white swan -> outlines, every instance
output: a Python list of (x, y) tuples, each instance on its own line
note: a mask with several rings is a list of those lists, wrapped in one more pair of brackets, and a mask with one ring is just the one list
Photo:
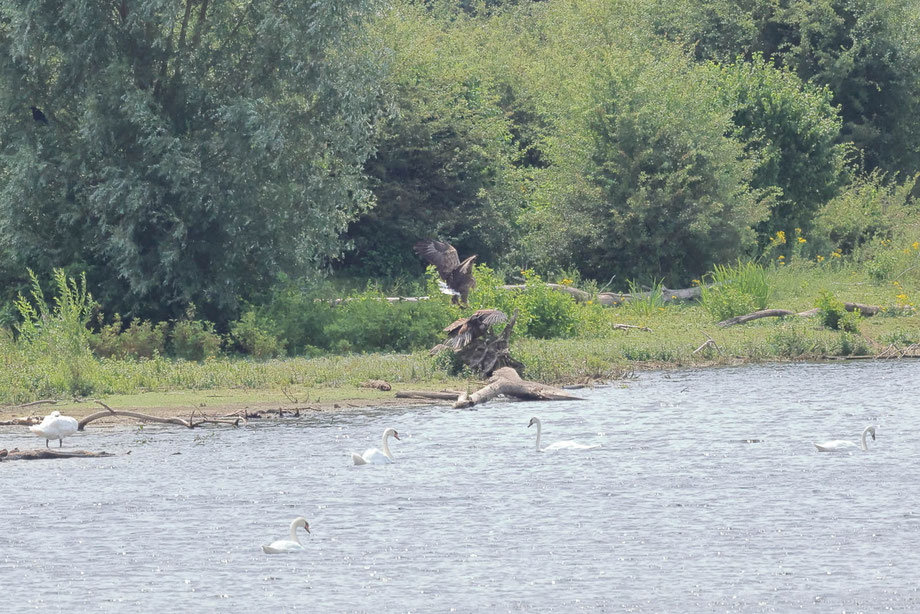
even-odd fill
[(876, 425), (870, 425), (865, 428), (862, 433), (859, 446), (854, 442), (847, 440), (833, 440), (814, 444), (818, 451), (828, 452), (843, 451), (851, 451), (858, 448), (864, 451), (868, 450), (866, 440), (867, 434), (871, 436), (874, 441), (876, 438)]
[(277, 540), (268, 545), (261, 546), (264, 553), (269, 554), (281, 554), (295, 552), (304, 550), (297, 536), (296, 531), (297, 527), (303, 527), (310, 534), (309, 524), (306, 519), (302, 517), (298, 517), (290, 524), (290, 540)]
[(584, 444), (571, 440), (567, 440), (556, 442), (542, 449), (540, 447), (541, 440), (542, 424), (539, 418), (533, 417), (529, 422), (528, 427), (535, 425), (537, 426), (536, 448), (538, 452), (545, 451), (549, 451), (565, 449), (575, 449), (579, 450), (590, 449), (599, 447), (598, 444), (592, 445)]
[(50, 447), (48, 442), (52, 439), (59, 439), (59, 447), (62, 447), (62, 439), (77, 432), (78, 428), (78, 423), (75, 418), (67, 416), (62, 416), (59, 411), (54, 411), (45, 417), (41, 423), (37, 425), (33, 425), (29, 427), (30, 431), (38, 436), (46, 439), (46, 447)]
[(363, 455), (359, 455), (356, 453), (352, 453), (352, 459), (355, 465), (372, 464), (386, 464), (394, 462), (394, 458), (388, 446), (388, 438), (392, 436), (399, 441), (400, 439), (396, 430), (392, 428), (387, 428), (384, 432), (382, 438), (382, 450), (377, 448), (371, 448), (365, 451)]

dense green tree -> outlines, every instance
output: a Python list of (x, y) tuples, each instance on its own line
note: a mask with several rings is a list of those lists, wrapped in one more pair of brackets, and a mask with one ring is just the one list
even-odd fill
[(767, 213), (749, 186), (753, 164), (745, 157), (741, 144), (726, 135), (730, 119), (727, 107), (718, 105), (718, 93), (706, 80), (674, 58), (631, 56), (604, 63), (615, 68), (600, 73), (594, 88), (594, 109), (585, 126), (591, 136), (590, 161), (581, 185), (558, 204), (550, 220), (556, 227), (551, 236), (569, 255), (570, 263), (596, 279), (616, 274), (621, 278), (664, 279), (666, 284), (686, 283), (714, 265), (742, 255), (754, 243), (751, 227)]
[[(156, 317), (175, 315), (193, 300), (209, 318), (225, 319), (241, 301), (264, 291), (279, 270), (310, 274), (341, 251), (340, 232), (370, 202), (362, 167), (373, 148), (372, 132), (377, 107), (379, 58), (357, 42), (370, 1), (217, 3), (206, 0), (154, 0), (87, 3), (76, 0), (0, 1), (0, 236), (15, 265), (49, 271), (52, 265), (77, 264), (87, 269), (95, 295), (110, 309)], [(41, 108), (48, 123), (34, 121), (29, 106)]]
[(373, 43), (388, 50), (390, 70), (385, 80), (392, 113), (381, 125), (375, 154), (365, 165), (377, 203), (350, 227), (347, 236), (355, 246), (342, 263), (343, 269), (356, 274), (393, 277), (406, 270), (420, 273), (426, 264), (412, 252), (412, 245), (421, 238), (445, 238), (463, 254), (478, 253), (480, 261), (494, 261), (511, 247), (521, 195), (510, 187), (515, 175), (513, 161), (518, 147), (510, 134), (511, 122), (500, 105), (493, 77), (480, 59), (481, 47), (475, 40), (477, 25), (491, 26), (488, 19), (475, 20), (457, 14), (447, 23), (421, 6), (405, 3), (375, 23)]
[(833, 95), (833, 104), (840, 106), (843, 123), (840, 142), (852, 141), (865, 155), (864, 166), (869, 170), (876, 168), (910, 174), (920, 167), (920, 125), (915, 120), (920, 110), (920, 13), (915, 0), (687, 0), (683, 2), (652, 0), (648, 6), (648, 17), (655, 31), (693, 46), (699, 58), (730, 62), (738, 55), (759, 53), (796, 73), (802, 80), (828, 87)]
[(733, 112), (734, 134), (757, 162), (750, 185), (756, 189), (774, 193), (770, 214), (758, 227), (762, 241), (780, 229), (790, 233), (797, 227), (807, 231), (817, 210), (836, 194), (843, 179), (844, 146), (839, 142), (841, 120), (831, 102), (832, 93), (826, 88), (806, 84), (788, 70), (775, 68), (756, 53), (751, 61), (739, 60), (731, 64), (711, 66), (723, 99)]

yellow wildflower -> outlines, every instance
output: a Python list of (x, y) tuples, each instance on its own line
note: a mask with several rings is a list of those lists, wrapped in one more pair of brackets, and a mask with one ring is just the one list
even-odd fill
[(920, 241), (916, 241), (912, 244), (912, 248), (915, 250), (920, 250)]
[(785, 260), (784, 259), (784, 255), (779, 255), (777, 259), (781, 261)]
[(817, 255), (817, 262), (822, 262), (826, 259), (821, 255)]
[(800, 236), (799, 238), (798, 236), (798, 243), (802, 244), (807, 242), (805, 238)]

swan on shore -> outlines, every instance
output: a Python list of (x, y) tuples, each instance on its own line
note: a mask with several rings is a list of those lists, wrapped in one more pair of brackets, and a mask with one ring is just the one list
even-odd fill
[(584, 444), (570, 440), (559, 441), (541, 449), (540, 445), (541, 441), (542, 424), (539, 418), (533, 417), (529, 422), (528, 427), (536, 425), (537, 429), (536, 448), (538, 452), (545, 451), (549, 451), (566, 449), (581, 450), (592, 449), (600, 446), (597, 444), (592, 445)]
[(869, 425), (863, 431), (860, 440), (860, 445), (848, 440), (833, 440), (820, 443), (814, 443), (818, 451), (826, 452), (847, 451), (851, 451), (855, 449), (860, 449), (864, 451), (868, 450), (866, 439), (867, 435), (871, 435), (872, 440), (876, 440), (876, 425)]
[(31, 432), (38, 436), (46, 439), (46, 447), (50, 447), (49, 441), (53, 439), (59, 439), (59, 447), (62, 447), (62, 439), (76, 433), (78, 429), (78, 423), (75, 418), (67, 416), (62, 416), (59, 411), (54, 411), (44, 418), (40, 424), (29, 426)]
[(296, 531), (298, 527), (303, 527), (309, 535), (310, 531), (309, 526), (306, 519), (302, 517), (298, 517), (291, 522), (290, 529), (290, 540), (277, 540), (268, 545), (262, 545), (261, 547), (264, 553), (269, 554), (281, 554), (301, 551), (305, 549), (299, 541)]
[(382, 441), (382, 449), (374, 448), (367, 449), (362, 456), (356, 453), (352, 453), (352, 459), (355, 465), (374, 464), (386, 464), (393, 463), (394, 459), (388, 445), (388, 440), (391, 435), (398, 440), (400, 439), (396, 430), (392, 428), (388, 428), (383, 432)]

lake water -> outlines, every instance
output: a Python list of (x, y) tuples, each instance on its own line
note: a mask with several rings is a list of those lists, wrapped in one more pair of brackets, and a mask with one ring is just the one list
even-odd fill
[[(920, 362), (877, 362), (775, 365), (644, 373), (634, 380), (578, 391), (587, 401), (550, 403), (490, 403), (470, 412), (435, 406), (365, 410), (252, 423), (242, 428), (91, 427), (64, 442), (66, 447), (116, 452), (112, 458), (8, 462), (0, 464), (0, 601), (11, 611), (110, 612), (187, 611), (210, 612), (502, 612), (506, 611), (591, 612), (841, 612), (920, 612)], [(354, 467), (349, 453), (377, 446), (386, 426), (396, 427), (403, 441), (391, 441), (395, 465)], [(306, 552), (277, 556), (263, 555), (259, 545), (288, 536), (289, 522), (299, 514), (308, 517), (313, 535), (299, 531)], [(817, 452), (811, 442), (839, 438), (855, 440), (870, 422), (880, 426), (869, 452), (837, 455)], [(603, 445), (593, 450), (537, 453), (529, 418), (542, 418), (544, 446), (564, 438)], [(44, 445), (22, 427), (0, 427), (0, 448)]]

